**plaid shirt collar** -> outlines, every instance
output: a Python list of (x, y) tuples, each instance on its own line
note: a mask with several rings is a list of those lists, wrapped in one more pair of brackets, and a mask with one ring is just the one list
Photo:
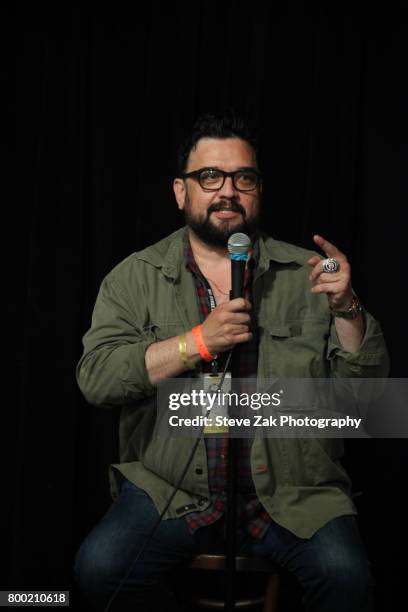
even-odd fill
[[(245, 272), (244, 287), (248, 290), (253, 279), (259, 260), (259, 243), (257, 235), (255, 234), (251, 248), (249, 252), (249, 256)], [(188, 233), (188, 228), (186, 228), (183, 237), (184, 258), (186, 267), (205, 284), (206, 284), (205, 278), (202, 273), (195, 260)]]

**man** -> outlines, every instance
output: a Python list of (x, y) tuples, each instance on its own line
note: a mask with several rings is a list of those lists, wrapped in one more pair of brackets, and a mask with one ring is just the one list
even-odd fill
[[(245, 124), (233, 114), (200, 116), (180, 156), (180, 172), (173, 185), (178, 206), (184, 213), (187, 227), (119, 263), (104, 279), (95, 305), (92, 326), (84, 337), (84, 354), (78, 366), (78, 382), (87, 400), (97, 405), (121, 405), (120, 440), (120, 463), (109, 468), (114, 504), (80, 547), (76, 562), (76, 576), (81, 587), (96, 604), (105, 605), (130, 567), (170, 497), (191, 452), (194, 439), (155, 438), (155, 388), (162, 380), (223, 367), (223, 356), (235, 346), (241, 377), (365, 377), (386, 376), (388, 365), (385, 344), (378, 324), (361, 306), (352, 290), (350, 266), (345, 255), (323, 237), (313, 237), (329, 260), (298, 247), (272, 239), (258, 230), (262, 185), (254, 142)], [(356, 523), (349, 479), (339, 461), (341, 450), (338, 439), (258, 439), (240, 441), (237, 471), (239, 475), (238, 518), (239, 549), (246, 554), (268, 557), (294, 574), (303, 588), (306, 611), (372, 610), (372, 577)], [(200, 442), (182, 483), (151, 540), (112, 603), (111, 610), (170, 610), (170, 594), (163, 586), (167, 573), (199, 552), (209, 550), (223, 542), (225, 522), (225, 470), (228, 445), (225, 439), (205, 437)], [(231, 269), (226, 246), (230, 234), (243, 231), (252, 238), (251, 258), (246, 270), (245, 297), (229, 300)]]

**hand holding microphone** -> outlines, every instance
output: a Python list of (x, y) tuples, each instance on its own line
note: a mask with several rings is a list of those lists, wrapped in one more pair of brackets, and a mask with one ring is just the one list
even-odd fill
[(244, 298), (244, 287), (245, 267), (251, 244), (249, 237), (242, 233), (235, 233), (229, 238), (228, 246), (231, 262), (231, 284), (230, 301), (220, 305), (215, 308), (200, 327), (202, 339), (208, 350), (212, 355), (229, 350), (238, 344), (250, 341), (252, 337), (250, 330), (250, 317), (249, 312), (251, 308), (250, 302)]
[(249, 311), (251, 308), (251, 304), (243, 298), (237, 298), (216, 307), (201, 326), (201, 331), (203, 340), (209, 351), (213, 355), (229, 350), (235, 345), (249, 341), (252, 337), (250, 330), (250, 318)]

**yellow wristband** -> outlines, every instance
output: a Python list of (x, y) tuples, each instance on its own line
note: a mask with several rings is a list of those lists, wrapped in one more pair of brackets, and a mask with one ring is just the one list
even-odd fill
[(182, 333), (184, 334), (179, 335), (178, 339), (179, 341), (179, 351), (181, 360), (183, 364), (186, 368), (191, 369), (191, 367), (188, 361), (187, 351), (186, 334)]

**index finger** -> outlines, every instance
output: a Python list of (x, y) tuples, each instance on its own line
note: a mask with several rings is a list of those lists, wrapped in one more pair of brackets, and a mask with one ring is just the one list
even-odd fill
[(250, 310), (251, 308), (251, 303), (247, 300), (241, 297), (239, 298), (235, 298), (226, 303), (226, 305), (230, 311), (234, 312), (246, 310)]
[(314, 235), (313, 238), (314, 242), (324, 251), (327, 257), (337, 257), (342, 255), (342, 254), (337, 247), (319, 235)]

